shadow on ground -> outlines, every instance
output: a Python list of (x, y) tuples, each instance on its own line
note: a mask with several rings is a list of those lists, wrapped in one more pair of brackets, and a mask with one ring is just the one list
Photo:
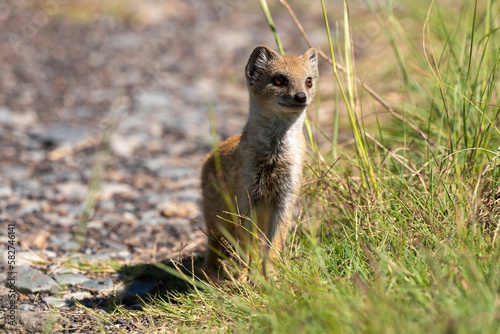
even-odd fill
[(174, 293), (180, 293), (185, 292), (192, 288), (192, 284), (182, 278), (178, 270), (181, 270), (186, 277), (192, 277), (194, 271), (198, 276), (199, 269), (203, 263), (203, 257), (194, 258), (188, 257), (179, 262), (165, 261), (156, 263), (135, 265), (136, 266), (124, 266), (118, 272), (123, 282), (127, 285), (115, 296), (110, 298), (106, 304), (106, 308), (113, 308), (120, 305), (127, 307), (141, 307), (143, 302), (148, 302), (157, 297), (165, 297)]

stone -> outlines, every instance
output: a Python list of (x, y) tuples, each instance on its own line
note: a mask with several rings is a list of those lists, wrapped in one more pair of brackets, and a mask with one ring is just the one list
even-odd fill
[(14, 192), (23, 197), (38, 198), (42, 197), (43, 193), (43, 189), (42, 185), (40, 181), (36, 179), (18, 179), (14, 181)]
[[(50, 235), (48, 231), (41, 229), (40, 230), (36, 230), (31, 233), (24, 233), (23, 236), (22, 243), (30, 246), (31, 248), (44, 249), (47, 244), (48, 239)], [(33, 262), (38, 261), (44, 261), (44, 259), (40, 257), (36, 254), (32, 254), (28, 252), (25, 252)], [(24, 263), (28, 265), (30, 263)]]
[(160, 217), (160, 212), (157, 210), (149, 210), (142, 213), (141, 216), (140, 220), (139, 220), (134, 224), (137, 225), (146, 225), (167, 223), (167, 219), (163, 217)]
[(113, 259), (117, 259), (130, 260), (133, 258), (128, 250), (112, 249), (103, 249), (96, 254), (91, 256), (92, 259), (104, 261)]
[(81, 274), (77, 274), (68, 273), (64, 274), (58, 275), (54, 277), (57, 282), (61, 285), (67, 286), (68, 285), (73, 286), (84, 283), (85, 282), (89, 280), (89, 278)]
[(121, 195), (125, 194), (128, 196), (136, 197), (134, 196), (136, 195), (134, 190), (130, 185), (122, 183), (103, 183), (100, 188), (98, 198), (102, 201), (110, 200), (113, 196), (117, 195)]
[(108, 211), (114, 211), (116, 206), (116, 204), (114, 200), (112, 199), (106, 199), (108, 200), (103, 200), (98, 202), (96, 206), (97, 210)]
[(134, 198), (133, 197), (133, 201), (139, 204), (140, 203), (147, 203), (152, 205), (156, 205), (164, 201), (165, 199), (165, 195), (151, 192), (147, 192), (141, 194)]
[(87, 134), (84, 129), (71, 126), (64, 124), (55, 124), (40, 128), (34, 130), (29, 133), (30, 136), (44, 145), (54, 146), (58, 146), (72, 144), (79, 142), (86, 138)]
[(26, 251), (22, 251), (17, 253), (18, 258), (17, 259), (16, 264), (22, 267), (24, 266), (28, 267), (34, 263), (38, 263), (36, 262), (42, 263), (46, 261), (46, 259), (37, 254), (33, 252)]
[(12, 195), (13, 192), (11, 187), (7, 185), (0, 185), (0, 198), (7, 197), (13, 196)]
[(44, 274), (38, 270), (32, 268), (27, 266), (22, 266), (17, 269), (16, 290), (22, 293), (33, 293), (54, 291), (58, 286), (57, 282), (49, 276)]
[(196, 173), (197, 172), (193, 169), (188, 167), (181, 167), (170, 166), (166, 167), (162, 167), (153, 171), (160, 177), (175, 180), (188, 177)]
[(141, 34), (136, 33), (132, 32), (125, 32), (121, 33), (116, 33), (111, 35), (109, 39), (109, 46), (119, 50), (140, 49), (143, 45), (143, 40)]
[(65, 328), (69, 327), (70, 323), (69, 319), (49, 312), (25, 311), (20, 310), (18, 315), (19, 317), (19, 323), (25, 331), (22, 332), (37, 333), (44, 333), (44, 330), (46, 322), (49, 317), (54, 323), (53, 331), (56, 332), (62, 331)]
[(195, 203), (191, 202), (177, 202), (167, 201), (157, 206), (162, 215), (168, 218), (178, 217), (185, 218), (194, 218), (198, 216), (199, 212), (199, 208)]
[(42, 209), (42, 203), (41, 203), (38, 201), (24, 201), (21, 203), (21, 207), (19, 211), (19, 214), (28, 214), (41, 211)]
[(195, 188), (191, 187), (193, 188), (181, 189), (183, 190), (173, 192), (173, 194), (177, 199), (178, 201), (183, 202), (196, 202), (201, 199), (201, 194), (200, 190), (196, 187)]
[(9, 180), (16, 180), (29, 178), (31, 176), (31, 172), (28, 167), (21, 165), (15, 164), (17, 165), (3, 166), (2, 169), (2, 177)]
[(168, 96), (162, 91), (144, 91), (138, 95), (137, 102), (138, 104), (138, 108), (142, 109), (155, 108), (164, 108), (168, 107), (170, 100)]
[(114, 285), (111, 279), (107, 277), (103, 277), (103, 278), (92, 279), (83, 283), (81, 286), (82, 288), (99, 291), (112, 289)]
[(114, 133), (111, 139), (111, 148), (114, 153), (122, 157), (131, 157), (137, 149), (144, 145), (148, 141), (139, 136), (129, 136), (121, 135)]
[(43, 298), (44, 302), (48, 305), (53, 307), (58, 308), (65, 306), (70, 306), (70, 303), (65, 300), (65, 299), (52, 296), (48, 296), (48, 297)]
[(86, 291), (81, 291), (83, 292), (75, 292), (64, 294), (63, 298), (67, 301), (68, 301), (79, 300), (77, 301), (83, 300), (88, 298), (92, 298), (92, 294), (91, 293)]
[[(78, 247), (79, 246), (77, 242), (72, 240), (66, 240), (62, 238), (55, 238), (51, 240), (51, 244), (58, 247), (62, 250), (66, 252), (70, 251), (70, 250)], [(74, 224), (69, 224), (72, 225)]]
[(35, 306), (31, 304), (20, 304), (19, 307), (20, 310), (26, 311), (30, 311), (35, 309)]
[(58, 193), (62, 195), (65, 200), (76, 201), (80, 202), (84, 200), (87, 194), (88, 190), (88, 185), (80, 183), (74, 182), (68, 182), (64, 183), (61, 183), (56, 186)]
[(136, 215), (130, 212), (124, 212), (123, 214), (123, 218), (125, 223), (131, 224), (135, 223), (138, 219)]
[(6, 124), (18, 127), (23, 129), (33, 125), (39, 120), (35, 111), (16, 112), (12, 112), (12, 111), (4, 107), (0, 107), (0, 124)]
[(70, 274), (77, 274), (79, 273), (78, 269), (68, 266), (57, 264), (53, 264), (48, 267), (48, 271), (57, 276), (59, 275)]

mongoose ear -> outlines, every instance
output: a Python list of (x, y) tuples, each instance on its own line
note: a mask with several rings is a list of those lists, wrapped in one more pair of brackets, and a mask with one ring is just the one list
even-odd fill
[(279, 56), (276, 52), (269, 48), (265, 46), (257, 46), (253, 51), (249, 59), (245, 69), (245, 73), (249, 84), (252, 85), (256, 82), (257, 78), (266, 71), (269, 61), (275, 57)]
[(316, 49), (314, 48), (309, 48), (305, 53), (303, 57), (307, 60), (311, 69), (316, 77), (318, 74), (318, 53)]

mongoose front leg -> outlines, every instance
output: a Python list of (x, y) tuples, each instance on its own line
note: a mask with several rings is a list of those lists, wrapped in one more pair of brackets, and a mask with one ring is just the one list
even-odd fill
[(260, 238), (261, 244), (261, 249), (263, 256), (262, 269), (265, 276), (269, 273), (273, 274), (276, 262), (280, 260), (282, 250), (290, 224), (290, 214), (283, 215), (282, 211), (272, 210), (268, 217), (265, 235)]
[(220, 278), (219, 267), (218, 262), (220, 255), (222, 251), (222, 245), (220, 239), (211, 233), (208, 233), (208, 242), (206, 255), (202, 269), (203, 273), (211, 280), (214, 282), (218, 282)]

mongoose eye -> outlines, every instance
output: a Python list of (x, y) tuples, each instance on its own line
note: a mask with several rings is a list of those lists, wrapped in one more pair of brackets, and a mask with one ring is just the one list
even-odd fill
[(306, 80), (306, 86), (310, 88), (311, 86), (312, 88), (313, 81), (311, 77), (308, 77)]
[(286, 85), (287, 81), (287, 79), (283, 76), (280, 75), (278, 76), (273, 77), (272, 82), (274, 85), (278, 86), (282, 86)]

